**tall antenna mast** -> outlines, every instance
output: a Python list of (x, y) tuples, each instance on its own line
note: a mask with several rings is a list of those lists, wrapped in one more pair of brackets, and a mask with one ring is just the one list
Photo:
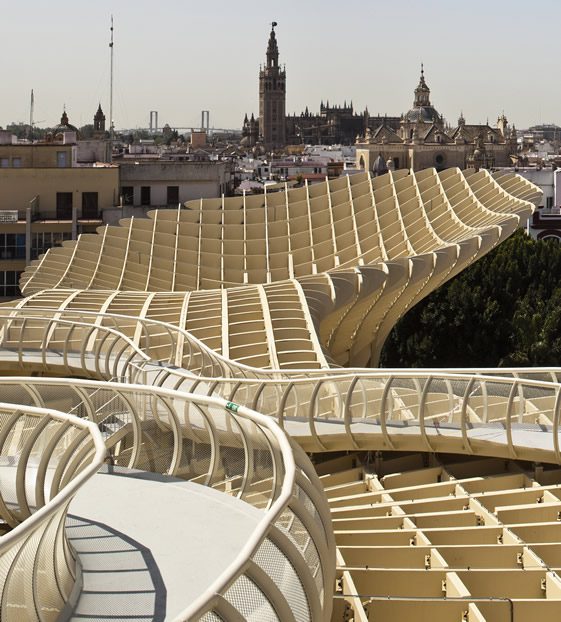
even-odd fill
[(110, 35), (111, 37), (109, 45), (110, 49), (110, 108), (109, 112), (110, 128), (110, 134), (111, 146), (114, 136), (113, 109), (113, 63), (114, 49), (113, 34), (114, 30), (113, 23), (113, 17), (111, 14), (111, 22)]
[(33, 141), (33, 136), (34, 114), (34, 94), (33, 89), (31, 89), (30, 106), (30, 118), (29, 127), (30, 125), (29, 136), (30, 140)]

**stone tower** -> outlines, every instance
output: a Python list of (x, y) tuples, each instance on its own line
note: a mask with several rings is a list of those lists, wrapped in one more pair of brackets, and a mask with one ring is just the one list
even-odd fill
[(97, 111), (94, 117), (94, 136), (103, 137), (105, 130), (105, 120), (106, 118), (101, 108), (101, 105), (99, 104)]
[(276, 22), (273, 22), (268, 44), (266, 58), (266, 65), (261, 68), (259, 76), (259, 131), (266, 149), (285, 146), (286, 137), (285, 114), (286, 88), (286, 79), (285, 70), (279, 67), (278, 58), (279, 54), (275, 31)]

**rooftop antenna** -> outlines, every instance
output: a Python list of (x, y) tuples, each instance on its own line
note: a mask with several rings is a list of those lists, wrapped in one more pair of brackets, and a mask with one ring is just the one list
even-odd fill
[(29, 138), (32, 143), (33, 139), (33, 135), (34, 113), (34, 92), (32, 88), (31, 90), (30, 103), (30, 120), (29, 124), (30, 128), (29, 133)]
[(110, 40), (109, 46), (110, 48), (110, 108), (109, 112), (110, 122), (110, 135), (111, 145), (114, 138), (113, 106), (113, 75), (114, 53), (114, 46), (113, 35), (114, 31), (113, 22), (113, 15), (111, 15)]

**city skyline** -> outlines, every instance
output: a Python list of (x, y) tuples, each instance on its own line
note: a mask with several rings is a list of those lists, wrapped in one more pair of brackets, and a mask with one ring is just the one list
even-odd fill
[[(341, 11), (339, 3), (312, 1), (297, 7), (290, 1), (275, 9), (252, 1), (241, 6), (221, 1), (205, 6), (169, 0), (154, 14), (153, 5), (144, 0), (118, 3), (100, 0), (94, 9), (63, 0), (45, 6), (37, 0), (32, 0), (24, 7), (3, 7), (6, 47), (15, 52), (3, 66), (6, 93), (1, 108), (0, 127), (12, 122), (28, 122), (31, 88), (35, 94), (35, 123), (41, 127), (57, 125), (64, 106), (73, 125), (91, 123), (99, 102), (109, 117), (109, 30), (111, 13), (115, 19), (115, 75), (114, 120), (117, 128), (148, 127), (150, 110), (159, 110), (159, 125), (194, 127), (200, 125), (200, 110), (210, 110), (210, 127), (240, 128), (245, 112), (258, 114), (257, 74), (264, 57), (271, 21), (277, 21), (280, 61), (287, 69), (287, 114), (319, 110), (320, 100), (340, 105), (352, 99), (356, 110), (391, 115), (404, 113), (411, 105), (421, 62), (425, 64), (425, 74), (435, 106), (453, 126), (462, 111), (468, 122), (494, 122), (502, 110), (517, 127), (559, 121), (555, 103), (561, 96), (561, 87), (548, 77), (548, 69), (555, 52), (555, 15), (561, 17), (561, 6), (551, 0), (539, 4), (546, 21), (540, 22), (539, 57), (532, 41), (525, 40), (528, 24), (523, 18), (524, 3), (474, 0), (468, 11), (455, 2), (427, 0), (422, 5), (409, 1), (392, 6), (374, 1), (353, 11)], [(31, 37), (35, 44), (24, 45)]]

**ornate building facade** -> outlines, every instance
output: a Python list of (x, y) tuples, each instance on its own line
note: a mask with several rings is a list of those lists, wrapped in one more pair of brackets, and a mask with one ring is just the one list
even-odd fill
[[(252, 113), (250, 119), (246, 113), (242, 127), (242, 146), (253, 147), (259, 143), (267, 150), (283, 147), (288, 144), (296, 145), (303, 144), (353, 144), (357, 135), (363, 134), (369, 125), (376, 122), (376, 117), (370, 117), (367, 109), (363, 112), (355, 112), (353, 104), (333, 105), (321, 103), (319, 113), (310, 113), (307, 107), (301, 114), (286, 115), (286, 70), (279, 65), (279, 53), (275, 30), (276, 22), (273, 22), (268, 42), (265, 66), (260, 67), (259, 78), (259, 116), (257, 121)], [(394, 123), (399, 122), (399, 118), (392, 118)]]
[(451, 167), (493, 168), (511, 165), (517, 152), (516, 131), (503, 114), (498, 119), (495, 128), (487, 124), (468, 124), (461, 113), (456, 127), (451, 127), (431, 103), (430, 89), (426, 82), (422, 64), (419, 82), (414, 91), (413, 107), (401, 116), (371, 116), (367, 108), (362, 112), (355, 111), (352, 101), (341, 106), (321, 102), (319, 113), (311, 113), (307, 108), (301, 113), (286, 116), (286, 70), (279, 65), (279, 52), (275, 29), (277, 23), (273, 22), (268, 42), (265, 65), (259, 71), (259, 118), (245, 116), (242, 129), (242, 146), (269, 151), (289, 145), (316, 144), (356, 144), (357, 150), (356, 162), (359, 168), (380, 173), (386, 172), (390, 168), (411, 168), (415, 170), (431, 167), (441, 170)]
[(287, 144), (352, 144), (357, 134), (363, 133), (368, 124), (368, 110), (361, 113), (355, 113), (352, 101), (348, 106), (346, 100), (342, 106), (336, 105), (330, 106), (329, 101), (324, 105), (322, 100), (319, 114), (310, 113), (307, 107), (300, 115), (295, 114), (286, 118)]
[(392, 168), (409, 168), (416, 170), (432, 167), (441, 170), (451, 167), (469, 168), (487, 168), (509, 166), (517, 152), (516, 131), (514, 125), (510, 126), (504, 114), (498, 117), (496, 126), (492, 127), (488, 124), (467, 124), (462, 113), (455, 128), (447, 126), (442, 115), (435, 109), (430, 100), (430, 90), (425, 79), (422, 65), (419, 83), (414, 92), (413, 107), (401, 116), (399, 129), (384, 120), (374, 130), (370, 124), (365, 133), (356, 142), (356, 159), (358, 167), (381, 174)]

